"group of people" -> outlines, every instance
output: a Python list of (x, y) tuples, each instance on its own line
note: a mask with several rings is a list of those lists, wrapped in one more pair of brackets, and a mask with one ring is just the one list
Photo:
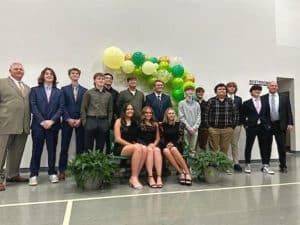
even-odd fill
[[(68, 153), (73, 130), (76, 134), (76, 155), (94, 149), (125, 156), (131, 156), (131, 176), (129, 182), (132, 187), (140, 190), (143, 186), (139, 179), (140, 170), (145, 166), (148, 175), (147, 182), (151, 188), (163, 188), (162, 173), (167, 170), (165, 160), (174, 167), (178, 175), (178, 183), (185, 185), (192, 185), (192, 179), (189, 168), (182, 155), (185, 142), (191, 154), (204, 150), (221, 151), (229, 156), (229, 148), (234, 164), (234, 170), (242, 171), (239, 161), (239, 150), (238, 145), (241, 128), (245, 126), (246, 134), (245, 161), (245, 173), (251, 173), (251, 152), (254, 141), (257, 135), (262, 161), (262, 172), (269, 174), (275, 174), (269, 167), (273, 136), (275, 136), (278, 148), (280, 165), (280, 172), (287, 173), (285, 145), (286, 130), (292, 129), (293, 121), (289, 97), (278, 93), (278, 87), (276, 81), (268, 82), (269, 93), (261, 97), (262, 86), (254, 85), (250, 88), (251, 98), (243, 103), (241, 98), (236, 95), (237, 86), (234, 82), (216, 84), (214, 91), (216, 95), (207, 101), (203, 100), (205, 91), (202, 87), (186, 86), (184, 89), (185, 97), (178, 105), (178, 118), (169, 96), (163, 92), (164, 83), (158, 79), (154, 83), (153, 92), (145, 97), (143, 92), (137, 89), (137, 81), (135, 77), (127, 77), (128, 89), (119, 92), (112, 87), (113, 75), (109, 73), (96, 73), (93, 78), (94, 88), (88, 90), (79, 84), (81, 71), (77, 68), (72, 68), (67, 72), (72, 83), (58, 90), (55, 71), (48, 67), (42, 70), (38, 80), (38, 86), (31, 88), (22, 82), (24, 71), (22, 63), (13, 63), (9, 68), (10, 76), (0, 80), (0, 191), (5, 190), (5, 182), (27, 182), (33, 186), (38, 184), (38, 178), (42, 153), (45, 141), (48, 154), (48, 173), (50, 182), (55, 183), (64, 180), (68, 162)], [(19, 168), (28, 135), (31, 127), (32, 153), (30, 164), (30, 179), (20, 176)], [(58, 142), (58, 133), (61, 128), (61, 149), (58, 166), (59, 172), (56, 171), (56, 150)], [(112, 150), (110, 130), (114, 132), (114, 146)], [(3, 168), (6, 162), (6, 172)]]

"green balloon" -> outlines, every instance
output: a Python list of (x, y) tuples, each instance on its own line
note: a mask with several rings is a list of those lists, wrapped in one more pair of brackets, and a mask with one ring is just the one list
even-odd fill
[(137, 66), (141, 66), (145, 61), (145, 55), (141, 52), (135, 52), (132, 56), (132, 62)]
[(163, 69), (167, 70), (169, 67), (169, 63), (165, 61), (163, 61), (159, 63), (159, 69), (163, 70)]
[(184, 88), (189, 86), (190, 87), (194, 87), (194, 90), (196, 85), (195, 83), (191, 81), (188, 81), (183, 84), (183, 89), (186, 89)]
[(158, 63), (160, 61), (155, 57), (150, 57), (149, 60), (150, 61), (153, 63)]
[(173, 66), (172, 69), (172, 73), (174, 77), (179, 78), (177, 77), (182, 77), (184, 73), (184, 68), (183, 66), (178, 64), (178, 65)]
[(174, 78), (171, 82), (172, 89), (178, 89), (182, 87), (184, 83), (183, 79), (181, 78)]
[(176, 101), (178, 102), (184, 99), (184, 91), (181, 89), (177, 89), (172, 92), (172, 96), (175, 100)]
[(151, 87), (155, 86), (154, 85), (154, 83), (157, 79), (157, 78), (152, 76), (147, 76), (150, 77), (146, 79), (147, 84)]
[(133, 75), (137, 76), (141, 76), (143, 74), (142, 69), (141, 67), (136, 67), (134, 71), (133, 70)]

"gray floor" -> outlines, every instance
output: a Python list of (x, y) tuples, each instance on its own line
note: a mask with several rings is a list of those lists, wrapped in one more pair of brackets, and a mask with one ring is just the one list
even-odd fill
[(0, 192), (0, 225), (59, 225), (63, 224), (80, 225), (111, 225), (115, 224), (126, 225), (151, 225), (155, 224), (164, 225), (229, 225), (233, 224), (244, 225), (254, 225), (258, 224), (269, 225), (300, 225), (300, 176), (299, 171), (300, 157), (291, 154), (288, 158), (289, 164), (289, 174), (278, 174), (277, 162), (272, 164), (276, 175), (263, 175), (259, 170), (259, 165), (255, 165), (254, 172), (250, 175), (242, 174), (225, 175), (217, 185), (210, 185), (199, 182), (194, 182), (192, 187), (181, 186), (176, 183), (176, 179), (174, 175), (165, 180), (166, 186), (160, 190), (151, 189), (147, 187), (139, 191), (131, 189), (126, 182), (116, 180), (110, 188), (97, 191), (81, 191), (76, 188), (71, 178), (58, 184), (52, 184), (48, 183), (46, 174), (41, 174), (38, 187), (30, 187), (25, 184), (8, 184), (6, 192)]

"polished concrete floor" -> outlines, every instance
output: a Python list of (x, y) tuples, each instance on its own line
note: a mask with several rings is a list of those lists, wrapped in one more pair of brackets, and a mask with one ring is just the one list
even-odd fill
[(165, 180), (165, 187), (160, 190), (146, 187), (142, 190), (132, 190), (124, 180), (116, 179), (111, 187), (95, 191), (84, 191), (77, 189), (71, 178), (58, 184), (49, 184), (46, 173), (40, 176), (39, 185), (35, 187), (31, 187), (26, 184), (8, 184), (6, 191), (0, 193), (0, 225), (90, 225), (188, 225), (272, 225), (300, 225), (300, 171), (300, 156), (288, 155), (289, 170), (288, 174), (279, 174), (276, 162), (271, 165), (276, 175), (264, 175), (259, 170), (261, 165), (255, 164), (252, 175), (247, 175), (243, 173), (235, 173), (231, 175), (225, 175), (218, 184), (211, 185), (195, 181), (192, 187), (181, 186), (176, 183), (176, 177), (173, 175)]

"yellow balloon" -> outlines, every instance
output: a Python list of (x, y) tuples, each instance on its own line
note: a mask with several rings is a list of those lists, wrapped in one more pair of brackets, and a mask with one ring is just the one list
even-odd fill
[(123, 51), (119, 48), (112, 46), (114, 47), (110, 47), (104, 50), (103, 57), (103, 61), (105, 65), (106, 66), (111, 69), (120, 69), (121, 66), (124, 61), (124, 55)]
[(188, 81), (195, 82), (195, 76), (191, 74), (187, 74), (184, 78), (184, 81), (187, 82)]
[(156, 70), (156, 68), (157, 68), (155, 64), (149, 61), (146, 61), (142, 66), (142, 70), (144, 74), (149, 75), (153, 74)]
[(128, 53), (125, 55), (125, 60), (131, 60), (132, 54)]
[(133, 72), (135, 68), (135, 66), (133, 62), (129, 60), (125, 60), (122, 64), (122, 70), (124, 73), (129, 74)]
[(170, 61), (168, 56), (161, 56), (159, 59), (160, 62), (163, 62), (164, 61), (169, 63)]

